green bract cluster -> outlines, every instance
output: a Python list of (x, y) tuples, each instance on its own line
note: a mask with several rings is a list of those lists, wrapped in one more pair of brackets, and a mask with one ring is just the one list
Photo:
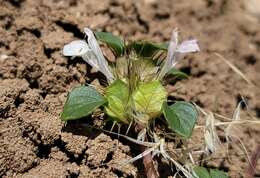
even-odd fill
[[(198, 115), (196, 110), (192, 104), (181, 101), (177, 101), (173, 104), (169, 106), (167, 103), (167, 91), (165, 88), (166, 80), (164, 80), (166, 76), (172, 76), (176, 79), (188, 78), (186, 74), (174, 68), (179, 56), (183, 56), (184, 53), (197, 51), (193, 48), (197, 45), (195, 41), (186, 41), (178, 46), (177, 35), (173, 36), (170, 43), (160, 44), (149, 42), (126, 42), (115, 36), (110, 33), (102, 32), (96, 32), (95, 36), (97, 40), (107, 45), (112, 51), (116, 58), (116, 62), (106, 67), (103, 63), (101, 64), (99, 58), (103, 60), (98, 45), (90, 46), (93, 41), (89, 41), (92, 37), (90, 32), (88, 32), (90, 36), (88, 36), (88, 43), (81, 41), (76, 41), (74, 45), (64, 47), (64, 54), (75, 56), (75, 51), (88, 63), (102, 72), (108, 78), (108, 86), (104, 88), (102, 94), (89, 85), (75, 88), (70, 92), (61, 115), (61, 118), (65, 121), (78, 119), (89, 115), (102, 105), (106, 114), (116, 122), (125, 124), (137, 123), (149, 128), (149, 124), (154, 118), (159, 118), (163, 115), (169, 126), (174, 132), (181, 136), (186, 138), (190, 137)], [(98, 53), (91, 54), (95, 49)], [(92, 54), (94, 58), (90, 58)], [(85, 50), (85, 53), (80, 53)]]
[(139, 84), (135, 90), (131, 93), (129, 92), (129, 88), (127, 84), (121, 80), (119, 79), (107, 87), (105, 94), (107, 98), (108, 103), (105, 108), (107, 112), (106, 113), (113, 118), (124, 123), (129, 124), (133, 121), (140, 122), (144, 124), (148, 124), (150, 119), (154, 118), (160, 115), (162, 106), (165, 101), (167, 97), (167, 93), (164, 88), (159, 81), (153, 81), (145, 83)]

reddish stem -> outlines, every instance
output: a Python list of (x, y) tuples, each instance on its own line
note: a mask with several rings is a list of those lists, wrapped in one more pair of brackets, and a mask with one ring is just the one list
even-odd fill
[(256, 149), (252, 154), (251, 157), (250, 162), (247, 169), (245, 174), (245, 178), (253, 178), (256, 170), (257, 161), (260, 157), (260, 145), (258, 145)]
[[(143, 157), (143, 162), (145, 170), (145, 175), (146, 173), (147, 178), (159, 178), (158, 172), (154, 164), (154, 163), (151, 153), (148, 154), (144, 156)], [(142, 125), (138, 125), (138, 123), (135, 127), (135, 129), (137, 132), (138, 133), (142, 130), (143, 130), (144, 127)], [(143, 146), (140, 146), (140, 149), (142, 152), (146, 151), (147, 147)], [(145, 137), (145, 141), (147, 141), (147, 137)]]
[[(145, 169), (145, 171), (147, 178), (159, 178), (158, 172), (155, 167), (151, 153), (147, 154), (147, 155), (143, 157), (143, 162)], [(146, 147), (142, 146), (141, 145), (141, 150), (142, 152), (146, 150)]]

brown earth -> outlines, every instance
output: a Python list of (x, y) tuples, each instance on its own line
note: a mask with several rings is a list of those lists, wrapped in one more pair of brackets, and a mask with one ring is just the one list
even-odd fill
[[(82, 59), (70, 60), (62, 56), (61, 50), (64, 45), (74, 39), (83, 37), (82, 31), (83, 27), (87, 26), (93, 29), (107, 31), (123, 36), (129, 39), (147, 39), (159, 42), (169, 40), (172, 29), (178, 27), (184, 37), (196, 37), (199, 41), (202, 51), (198, 54), (189, 56), (182, 61), (178, 67), (191, 76), (189, 80), (178, 82), (173, 89), (172, 97), (176, 99), (183, 99), (193, 101), (205, 109), (213, 111), (231, 117), (234, 110), (241, 97), (245, 97), (248, 103), (250, 112), (254, 117), (260, 118), (260, 30), (259, 12), (255, 6), (250, 7), (241, 0), (198, 0), (188, 1), (166, 0), (159, 1), (153, 0), (128, 1), (118, 0), (101, 0), (97, 1), (71, 0), (0, 0), (0, 177), (137, 177), (142, 174), (143, 169), (140, 162), (122, 167), (117, 163), (135, 156), (138, 152), (130, 143), (86, 128), (83, 121), (65, 125), (59, 118), (67, 93), (74, 87), (87, 82), (96, 82), (97, 73), (93, 73)], [(242, 177), (248, 164), (245, 155), (233, 145), (229, 151), (232, 156), (230, 162), (225, 154), (225, 147), (221, 152), (219, 157), (205, 162), (209, 167), (217, 167), (229, 172), (230, 176), (236, 178)], [(259, 125), (240, 127), (235, 134), (243, 141), (250, 154), (260, 143), (259, 135), (260, 131)], [(238, 75), (226, 64), (217, 57), (214, 52), (220, 53), (241, 70), (256, 86), (250, 85)], [(171, 170), (167, 166), (160, 169), (162, 177), (173, 175)], [(195, 132), (193, 142), (198, 142), (201, 136)], [(259, 164), (256, 174), (260, 177), (260, 169)], [(99, 125), (100, 119), (91, 124)]]

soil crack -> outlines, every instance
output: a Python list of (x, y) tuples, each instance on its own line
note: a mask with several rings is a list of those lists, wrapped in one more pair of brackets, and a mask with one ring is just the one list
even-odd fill
[(12, 5), (17, 8), (20, 8), (22, 3), (26, 0), (7, 0), (7, 2), (8, 2)]
[(60, 150), (61, 151), (66, 154), (66, 155), (69, 159), (68, 162), (75, 163), (78, 165), (80, 165), (84, 159), (86, 155), (86, 153), (85, 153), (88, 148), (87, 147), (83, 150), (81, 154), (80, 154), (76, 157), (73, 153), (73, 152), (68, 151), (66, 147), (66, 144), (68, 143), (64, 142), (60, 137), (59, 139), (55, 141), (54, 145), (58, 147)]
[(80, 39), (84, 38), (84, 35), (81, 31), (77, 26), (77, 25), (72, 24), (67, 22), (57, 21), (54, 22), (65, 31), (72, 33), (74, 36), (75, 37), (80, 38)]

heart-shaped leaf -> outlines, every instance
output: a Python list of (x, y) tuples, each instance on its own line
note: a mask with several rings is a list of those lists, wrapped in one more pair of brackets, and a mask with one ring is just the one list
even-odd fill
[(168, 44), (164, 43), (160, 44), (149, 42), (134, 42), (130, 43), (127, 47), (127, 48), (132, 49), (134, 49), (137, 55), (141, 56), (142, 57), (152, 57), (156, 52), (160, 50), (167, 51)]
[(207, 169), (203, 167), (197, 166), (194, 168), (193, 169), (194, 173), (196, 174), (198, 178), (211, 178), (211, 177)]
[(211, 178), (228, 178), (227, 174), (225, 172), (215, 169), (210, 169), (210, 172)]
[(181, 101), (177, 101), (177, 102), (170, 106), (167, 105), (167, 103), (164, 103), (163, 110), (164, 116), (166, 119), (168, 123), (170, 128), (177, 133), (182, 136), (186, 138), (188, 138), (191, 136), (192, 132), (193, 129), (197, 120), (198, 114), (195, 108), (192, 104), (185, 102)]
[(177, 79), (187, 79), (188, 77), (189, 76), (185, 73), (175, 68), (173, 68), (167, 72), (166, 76), (170, 76), (168, 75), (175, 77)]
[(193, 168), (194, 173), (196, 174), (197, 178), (228, 178), (227, 174), (225, 172), (215, 169), (210, 169), (209, 171), (205, 168), (203, 167), (197, 166)]
[(123, 40), (118, 37), (113, 35), (112, 33), (106, 32), (95, 32), (95, 35), (98, 40), (105, 43), (113, 50), (114, 54), (118, 55), (116, 56), (121, 56), (123, 54), (124, 50), (124, 44)]
[(151, 81), (153, 82), (146, 83), (139, 86), (137, 90), (133, 93), (133, 97), (135, 109), (138, 112), (143, 114), (147, 114), (150, 118), (153, 118), (157, 116), (161, 113), (161, 109), (163, 104), (166, 100), (167, 96), (167, 93), (165, 89), (161, 84), (159, 81)]
[(108, 102), (108, 106), (106, 106), (106, 113), (113, 118), (125, 123), (128, 123), (126, 109), (128, 101), (128, 89), (127, 84), (120, 80), (115, 80), (111, 85), (106, 88), (105, 94)]
[(106, 102), (106, 100), (98, 91), (93, 88), (89, 86), (83, 86), (75, 88), (69, 93), (69, 94), (62, 113), (61, 115), (61, 119), (65, 121), (71, 120), (75, 120), (86, 116), (90, 114), (97, 108), (102, 105)]

